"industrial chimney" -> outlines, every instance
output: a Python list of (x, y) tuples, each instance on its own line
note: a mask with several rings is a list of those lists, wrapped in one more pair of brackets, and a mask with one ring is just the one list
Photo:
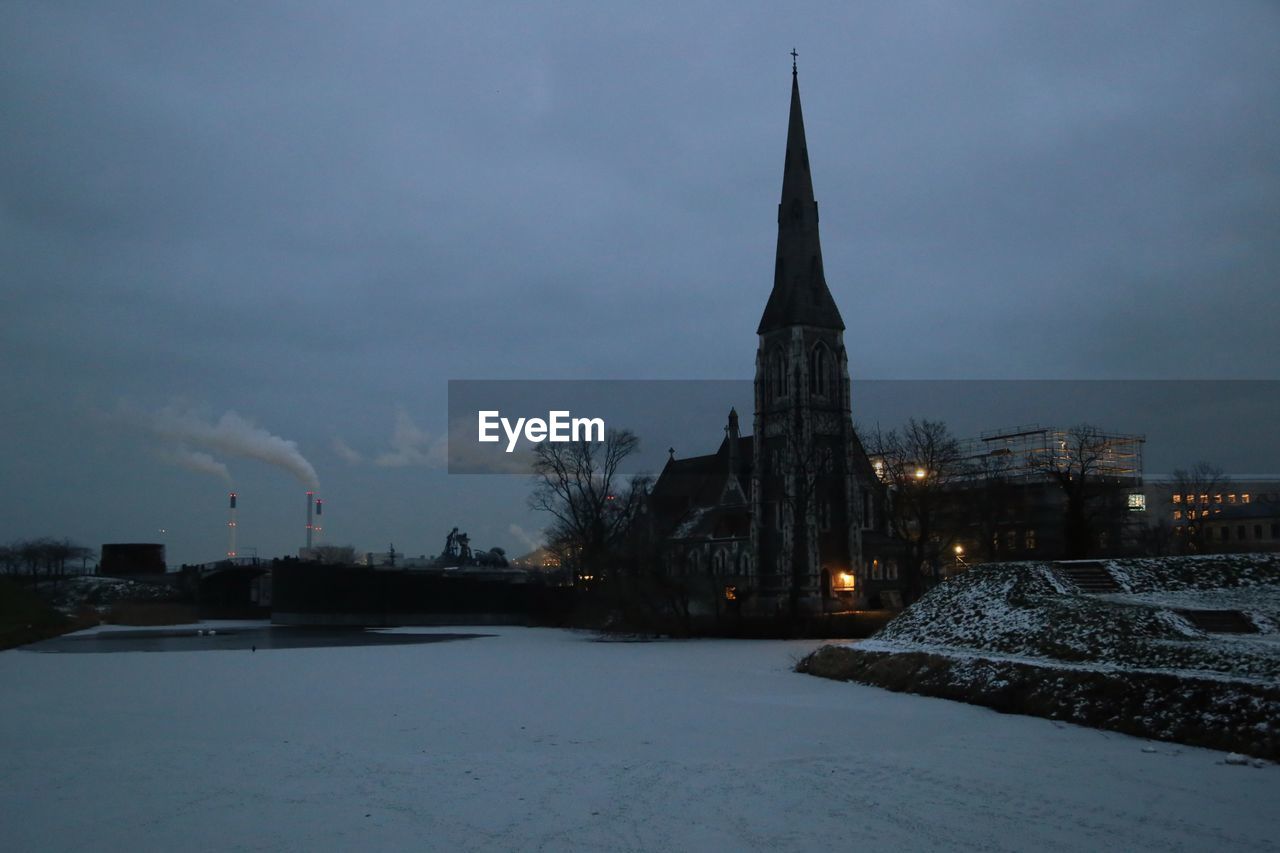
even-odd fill
[(237, 493), (229, 492), (229, 515), (227, 524), (228, 528), (229, 541), (227, 555), (228, 559), (233, 559), (237, 556), (236, 547), (236, 543), (237, 523), (236, 519), (237, 503)]
[(312, 547), (313, 525), (314, 493), (311, 491), (306, 491), (306, 534), (305, 547), (308, 553), (309, 559), (309, 553)]

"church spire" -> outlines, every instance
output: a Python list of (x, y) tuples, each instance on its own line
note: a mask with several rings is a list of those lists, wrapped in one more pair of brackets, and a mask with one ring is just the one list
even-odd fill
[(817, 206), (813, 192), (795, 61), (796, 54), (793, 49), (793, 74), (788, 131), (781, 200), (778, 210), (778, 236), (774, 284), (757, 332), (761, 334), (788, 326), (803, 325), (844, 330), (844, 324), (825, 281), (820, 247)]

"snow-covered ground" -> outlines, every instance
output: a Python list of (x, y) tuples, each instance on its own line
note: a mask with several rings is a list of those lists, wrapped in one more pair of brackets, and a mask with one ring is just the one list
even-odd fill
[(600, 643), (583, 634), (540, 629), (479, 628), (498, 636), (426, 645), (279, 650), (96, 654), (1, 653), (0, 846), (7, 850), (892, 850), (1280, 850), (1280, 767), (1229, 766), (1215, 753), (796, 674), (789, 670), (815, 643), (722, 641)]

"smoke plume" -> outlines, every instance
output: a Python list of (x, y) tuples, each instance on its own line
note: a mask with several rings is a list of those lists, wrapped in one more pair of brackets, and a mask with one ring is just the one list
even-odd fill
[(356, 465), (362, 463), (364, 459), (363, 454), (348, 445), (341, 437), (335, 436), (331, 443), (332, 450), (340, 457), (349, 464)]
[(231, 479), (227, 466), (207, 453), (200, 451), (193, 451), (181, 446), (159, 450), (158, 456), (166, 462), (200, 473), (210, 474), (219, 477), (230, 485)]
[(508, 527), (508, 532), (514, 536), (526, 546), (530, 552), (535, 551), (542, 546), (532, 536), (519, 525), (513, 523)]
[[(229, 411), (215, 422), (211, 423), (189, 412), (167, 409), (153, 416), (150, 428), (159, 435), (177, 444), (180, 449), (188, 445), (200, 447), (221, 454), (260, 461), (283, 469), (294, 475), (304, 487), (319, 489), (318, 477), (314, 468), (299, 451), (296, 442), (275, 435), (260, 427), (233, 411)], [(209, 461), (219, 464), (209, 456)]]
[(432, 467), (443, 467), (447, 460), (446, 455), (447, 442), (445, 437), (433, 438), (428, 432), (418, 427), (405, 410), (400, 409), (397, 413), (394, 429), (390, 441), (391, 450), (380, 454), (373, 460), (375, 465), (381, 467), (403, 467), (415, 465), (422, 465)]

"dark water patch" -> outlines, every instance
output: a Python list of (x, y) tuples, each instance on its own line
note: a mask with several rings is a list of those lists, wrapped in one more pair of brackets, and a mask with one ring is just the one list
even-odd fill
[(267, 626), (259, 627), (207, 628), (194, 626), (161, 630), (116, 631), (80, 636), (61, 636), (21, 647), (25, 651), (51, 653), (169, 652), (176, 651), (242, 650), (248, 652), (286, 649), (427, 644), (494, 636), (490, 634), (460, 633), (392, 633), (354, 628), (314, 628)]

